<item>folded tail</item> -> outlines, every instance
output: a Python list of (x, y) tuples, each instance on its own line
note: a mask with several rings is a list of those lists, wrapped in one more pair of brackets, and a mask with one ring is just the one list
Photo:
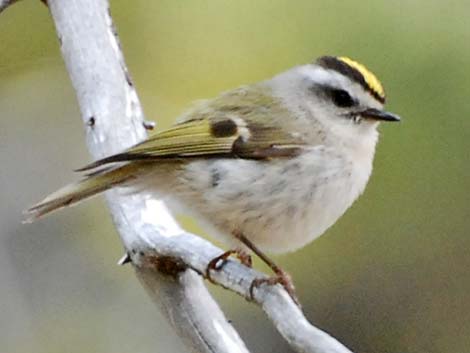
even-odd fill
[(68, 185), (51, 194), (37, 204), (25, 211), (26, 217), (24, 223), (30, 223), (49, 213), (74, 204), (107, 190), (113, 187), (130, 181), (137, 177), (137, 172), (140, 168), (136, 164), (132, 163), (116, 168), (106, 168), (94, 172), (81, 181)]

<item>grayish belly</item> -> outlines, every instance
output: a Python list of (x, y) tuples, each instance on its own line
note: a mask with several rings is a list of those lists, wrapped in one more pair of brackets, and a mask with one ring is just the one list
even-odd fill
[(371, 170), (354, 164), (339, 155), (320, 147), (293, 159), (285, 159), (266, 161), (224, 159), (195, 161), (188, 165), (180, 176), (176, 201), (209, 225), (211, 234), (234, 246), (232, 232), (240, 231), (264, 251), (273, 252), (284, 252), (296, 250), (319, 236), (337, 220), (363, 191)]

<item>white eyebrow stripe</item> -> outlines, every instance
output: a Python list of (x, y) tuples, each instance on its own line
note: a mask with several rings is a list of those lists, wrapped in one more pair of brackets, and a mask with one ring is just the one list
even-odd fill
[(333, 70), (326, 69), (320, 66), (304, 65), (299, 68), (301, 74), (302, 74), (313, 82), (319, 85), (324, 85), (341, 88), (351, 94), (352, 98), (356, 100), (361, 104), (365, 106), (381, 109), (384, 106), (358, 83), (352, 81), (347, 77)]
[(350, 86), (355, 83), (345, 76), (337, 72), (332, 70), (328, 70), (318, 66), (313, 67), (311, 66), (302, 66), (301, 69), (301, 73), (312, 80), (312, 81), (321, 85), (325, 85), (341, 87), (346, 89)]

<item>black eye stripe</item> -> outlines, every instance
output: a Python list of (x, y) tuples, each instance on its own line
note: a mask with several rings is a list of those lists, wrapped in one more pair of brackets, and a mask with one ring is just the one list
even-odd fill
[(342, 108), (358, 106), (359, 102), (354, 98), (345, 90), (331, 86), (327, 85), (319, 84), (314, 84), (309, 86), (309, 90), (313, 93), (317, 95), (322, 96), (324, 100), (329, 100), (335, 105)]
[(334, 104), (339, 107), (351, 107), (357, 104), (356, 102), (350, 95), (347, 91), (340, 89), (331, 89), (329, 93)]

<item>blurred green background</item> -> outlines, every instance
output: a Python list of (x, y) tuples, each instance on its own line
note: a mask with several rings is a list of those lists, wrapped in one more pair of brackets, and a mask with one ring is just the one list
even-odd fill
[[(292, 1), (114, 0), (111, 7), (128, 64), (148, 118), (157, 120), (159, 128), (167, 127), (193, 100), (216, 95), (220, 91), (266, 78), (271, 75), (324, 54), (347, 55), (366, 64), (382, 79), (389, 97), (388, 109), (403, 116), (402, 124), (382, 126), (374, 172), (365, 193), (336, 225), (323, 237), (298, 252), (275, 259), (292, 274), (307, 317), (356, 352), (470, 353), (470, 157), (470, 1)], [(100, 198), (28, 226), (20, 224), (22, 209), (58, 187), (76, 178), (71, 170), (89, 161), (77, 104), (64, 67), (48, 10), (38, 1), (24, 0), (0, 14), (0, 339), (2, 352), (182, 352), (186, 351), (141, 287), (130, 268), (115, 265), (123, 250)], [(252, 352), (286, 352), (290, 351), (260, 309), (229, 292), (211, 287)], [(189, 221), (184, 222), (192, 231), (200, 231)]]

